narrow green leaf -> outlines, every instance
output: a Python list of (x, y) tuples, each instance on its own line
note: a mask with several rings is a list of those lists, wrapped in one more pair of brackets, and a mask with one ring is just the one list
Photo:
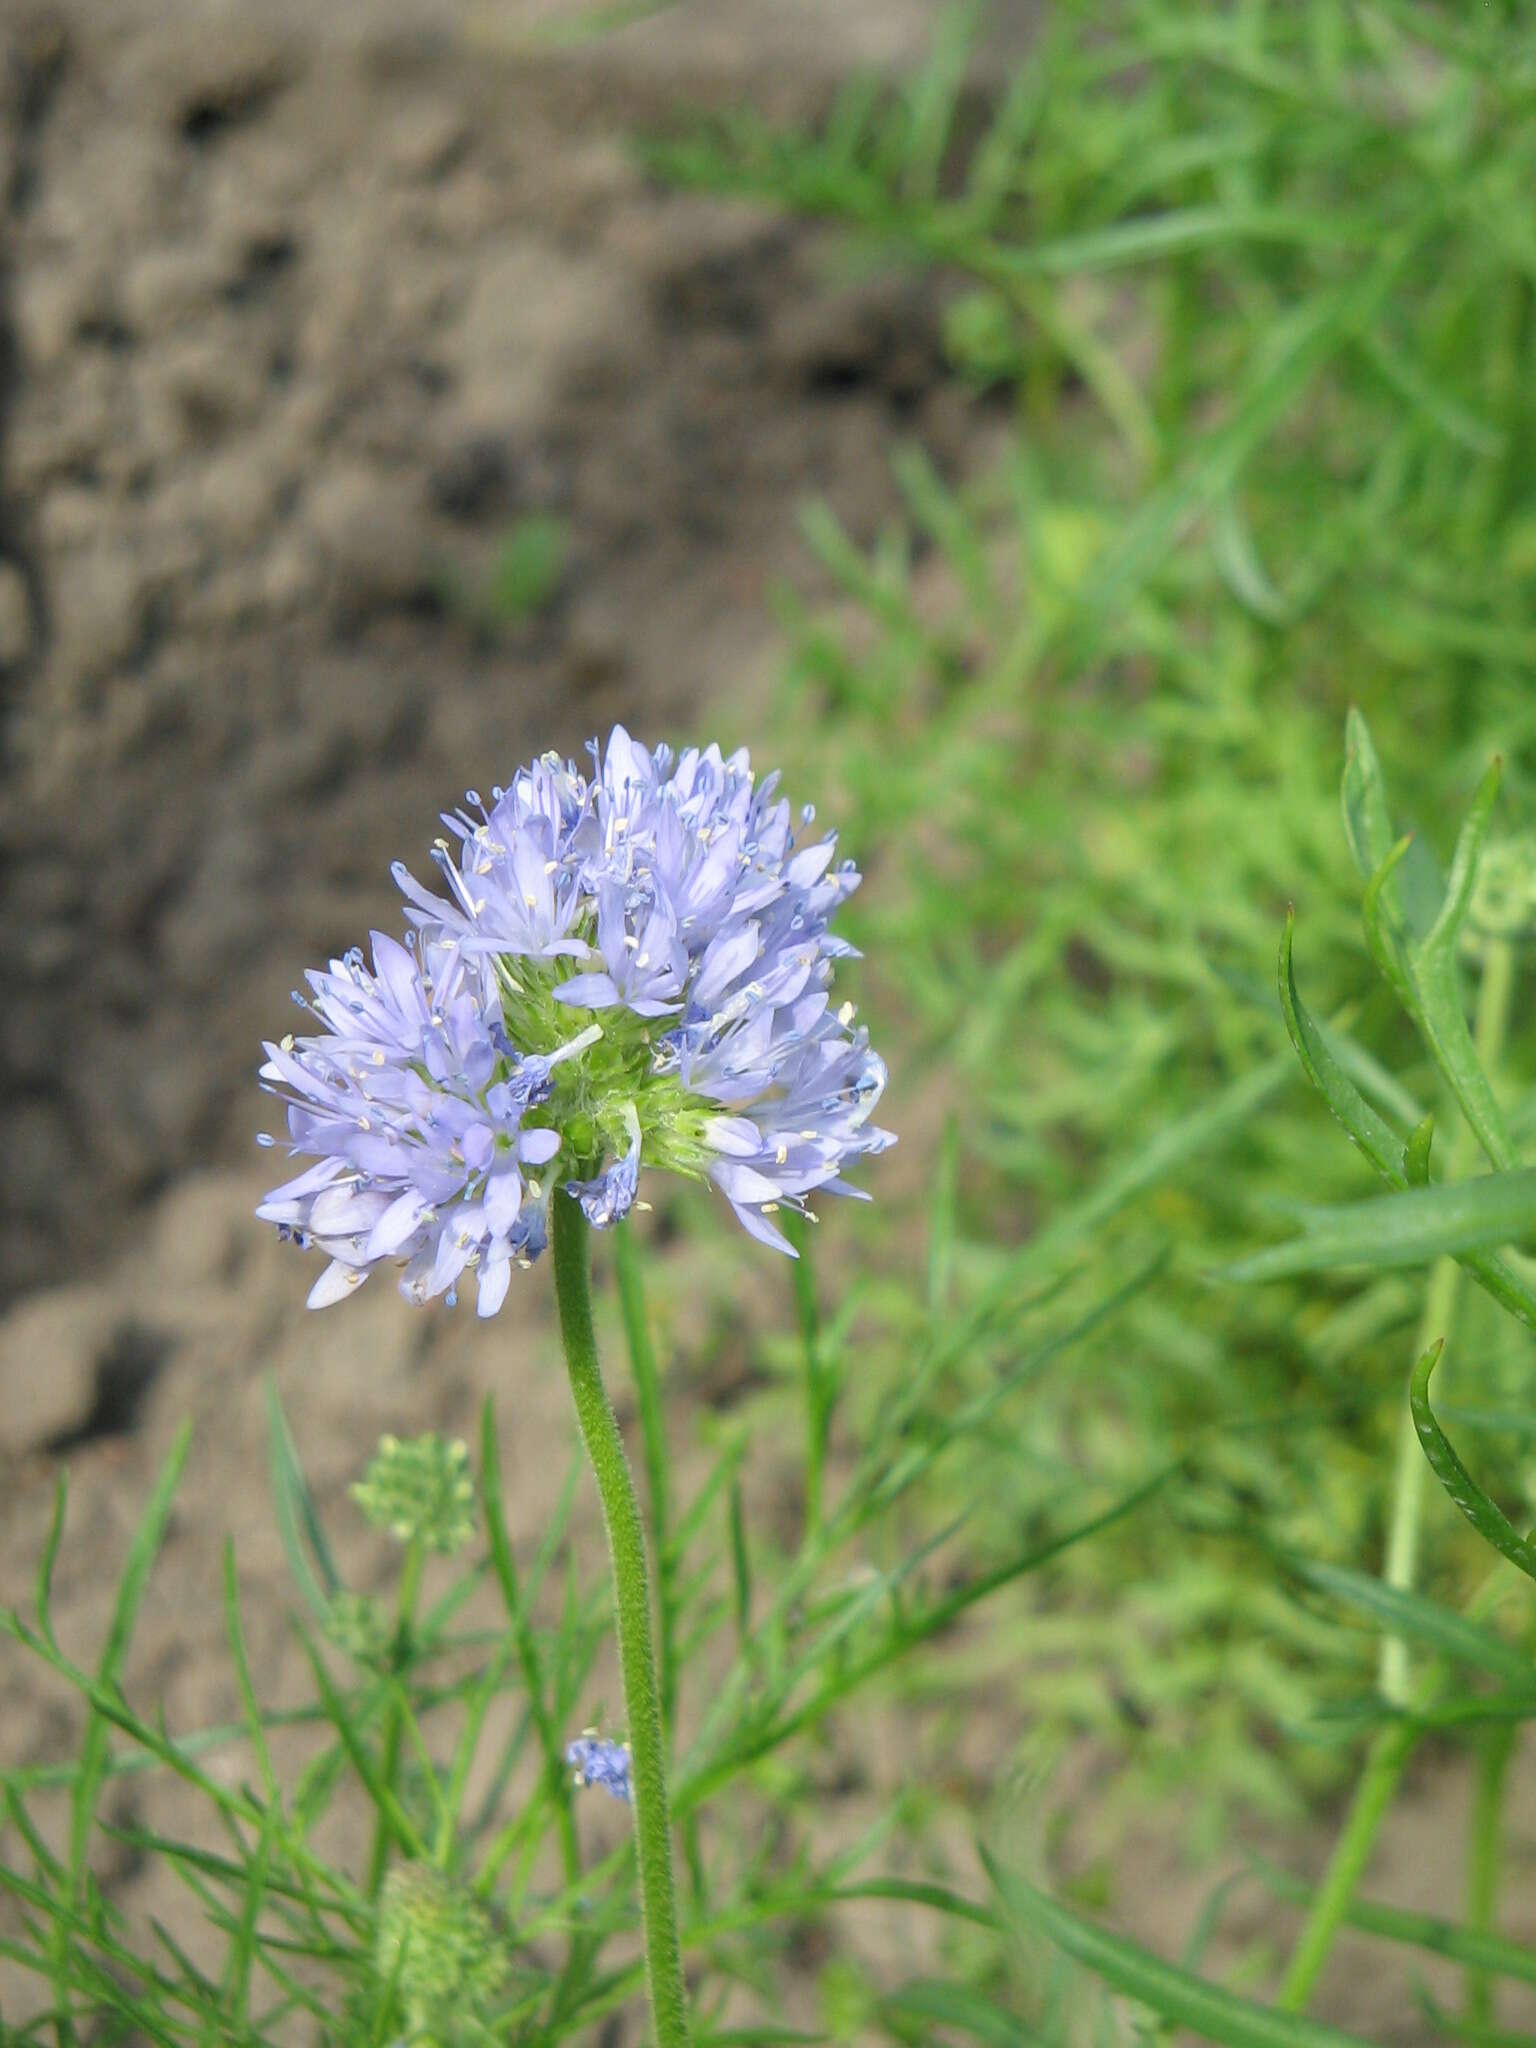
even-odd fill
[(953, 130), (968, 64), (977, 33), (981, 11), (980, 0), (963, 0), (946, 8), (935, 30), (928, 58), (909, 92), (909, 125), (902, 169), (903, 194), (910, 203), (931, 202), (937, 194), (941, 167)]
[(241, 1617), (233, 1540), (226, 1537), (223, 1556), (223, 1590), (227, 1633), (246, 1722), (268, 1803), (276, 1810), (281, 1807), (281, 1791), (271, 1757), (265, 1728), (250, 1669)]
[(1455, 1094), (1470, 1127), (1492, 1164), (1502, 1171), (1513, 1167), (1516, 1156), (1507, 1121), (1474, 1044), (1463, 1002), (1458, 945), (1500, 781), (1501, 763), (1496, 759), (1485, 773), (1459, 835), (1441, 909), (1429, 934), (1411, 952), (1416, 1001), (1415, 1019), (1437, 1066)]
[[(302, 1594), (322, 1621), (329, 1613), (331, 1603), (342, 1583), (331, 1556), (273, 1376), (268, 1376), (265, 1389), (269, 1431), (269, 1468), (279, 1534), (291, 1571)], [(319, 1580), (309, 1559), (319, 1566)]]
[(35, 1583), (35, 1604), (42, 1633), (50, 1642), (54, 1641), (51, 1614), (51, 1598), (52, 1580), (64, 1528), (67, 1508), (68, 1480), (67, 1471), (61, 1471), (56, 1481), (50, 1527), (39, 1562)]
[(948, 1302), (953, 1276), (956, 1240), (959, 1175), (959, 1131), (957, 1119), (952, 1113), (946, 1120), (933, 1179), (933, 1197), (930, 1215), (927, 1285), (927, 1301), (930, 1315), (937, 1317), (943, 1314)]
[(1346, 758), (1341, 797), (1346, 836), (1362, 880), (1369, 886), (1402, 842), (1401, 869), (1394, 881), (1388, 907), (1409, 937), (1421, 938), (1428, 934), (1443, 902), (1444, 886), (1435, 857), (1423, 840), (1408, 834), (1405, 842), (1393, 826), (1384, 778), (1367, 723), (1358, 708), (1351, 708), (1346, 723)]
[(1418, 1187), (1430, 1185), (1430, 1167), (1435, 1121), (1432, 1113), (1422, 1120), (1411, 1133), (1403, 1154), (1403, 1173), (1408, 1185)]
[(1536, 1228), (1536, 1169), (1523, 1169), (1331, 1207), (1308, 1208), (1303, 1236), (1267, 1249), (1223, 1269), (1221, 1278), (1246, 1282), (1354, 1266), (1382, 1269), (1422, 1265), (1442, 1255), (1455, 1255), (1522, 1240)]
[[(1282, 937), (1279, 976), (1280, 1004), (1289, 1034), (1305, 1072), (1353, 1141), (1391, 1186), (1404, 1190), (1411, 1184), (1409, 1167), (1414, 1145), (1425, 1124), (1421, 1123), (1404, 1148), (1392, 1127), (1385, 1121), (1346, 1074), (1335, 1051), (1334, 1042), (1307, 1010), (1296, 987), (1293, 957), (1294, 915), (1290, 914)], [(1536, 1297), (1505, 1262), (1491, 1253), (1464, 1253), (1460, 1262), (1488, 1293), (1529, 1328), (1536, 1329)], [(1429, 1141), (1423, 1140), (1426, 1163)]]
[(1528, 1577), (1536, 1578), (1536, 1544), (1522, 1536), (1503, 1512), (1474, 1481), (1434, 1415), (1429, 1398), (1429, 1384), (1444, 1347), (1441, 1338), (1419, 1359), (1410, 1380), (1410, 1404), (1415, 1428), (1429, 1464), (1452, 1502), (1489, 1544)]
[(750, 1633), (752, 1596), (750, 1559), (747, 1544), (742, 1492), (738, 1476), (732, 1476), (729, 1497), (729, 1523), (734, 1595), (734, 1608), (738, 1642), (744, 1645)]
[(1368, 882), (1362, 900), (1362, 914), (1367, 940), (1379, 969), (1407, 1013), (1417, 1017), (1418, 998), (1402, 920), (1395, 906), (1400, 893), (1401, 874), (1416, 843), (1411, 836), (1400, 837)]
[(1397, 838), (1392, 826), (1384, 779), (1367, 722), (1358, 708), (1351, 706), (1346, 718), (1346, 753), (1341, 790), (1341, 798), (1346, 837), (1362, 881), (1369, 883), (1390, 854)]
[[(1275, 346), (1253, 367), (1225, 423), (1208, 436), (1189, 463), (1143, 498), (1135, 512), (1122, 523), (1078, 589), (1074, 627), (1092, 642), (1102, 621), (1122, 614), (1126, 604), (1184, 536), (1192, 520), (1231, 491), (1251, 458), (1310, 385), (1317, 372), (1354, 333), (1374, 316), (1395, 284), (1418, 239), (1418, 230), (1392, 236), (1365, 271), (1334, 292), (1318, 293), (1283, 325)], [(1138, 228), (1148, 230), (1147, 241), (1162, 238), (1172, 221), (1167, 215), (1148, 223), (1122, 223), (1101, 231), (1099, 240), (1127, 243)]]
[(891, 2020), (952, 2028), (994, 2048), (1024, 2048), (1035, 2037), (1019, 2016), (963, 1985), (930, 1978), (914, 1980), (882, 2000), (882, 2010)]
[[(1536, 1950), (1505, 1938), (1469, 1929), (1435, 1916), (1355, 1899), (1345, 1911), (1344, 1923), (1365, 1933), (1519, 1981), (1536, 1984)], [(1252, 1865), (1256, 1876), (1280, 1897), (1304, 1904), (1311, 1898), (1308, 1888), (1294, 1877), (1262, 1862)]]
[[(168, 1528), (174, 1495), (181, 1477), (191, 1439), (190, 1420), (180, 1428), (131, 1544), (119, 1587), (106, 1641), (96, 1674), (96, 1685), (104, 1694), (116, 1691), (133, 1628), (152, 1567)], [(70, 1859), (73, 1882), (78, 1888), (84, 1877), (86, 1855), (107, 1754), (107, 1725), (98, 1711), (89, 1714), (81, 1767), (75, 1786), (72, 1810)]]
[(1532, 1685), (1533, 1662), (1526, 1653), (1491, 1630), (1415, 1593), (1387, 1586), (1376, 1577), (1349, 1568), (1290, 1556), (1284, 1561), (1302, 1582), (1359, 1610), (1381, 1626), (1383, 1631), (1417, 1640), (1459, 1664), (1483, 1670), (1528, 1693)]
[(1138, 2001), (1159, 2015), (1227, 2048), (1366, 2048), (1360, 2038), (1300, 2015), (1283, 2014), (1201, 1979), (1131, 1941), (1092, 1924), (1012, 1872), (1003, 1869), (983, 1850), (983, 1858), (1009, 1912), (1122, 1994)]
[(482, 1502), (494, 1573), (503, 1597), (528, 1698), (529, 1712), (542, 1751), (546, 1784), (556, 1810), (568, 1882), (576, 1875), (577, 1855), (568, 1773), (565, 1769), (560, 1733), (552, 1716), (546, 1686), (546, 1678), (530, 1619), (527, 1595), (521, 1590), (506, 1525), (493, 1400), (487, 1395), (481, 1411), (481, 1476)]
[(428, 1850), (410, 1817), (373, 1765), (346, 1705), (331, 1680), (318, 1649), (302, 1629), (298, 1634), (327, 1714), (337, 1732), (358, 1777), (386, 1827), (411, 1856), (425, 1860)]
[(1271, 625), (1284, 625), (1294, 617), (1294, 609), (1272, 580), (1258, 552), (1253, 536), (1233, 493), (1227, 493), (1212, 508), (1210, 523), (1212, 555), (1217, 567), (1232, 593), (1257, 617)]
[(266, 1877), (279, 1824), (276, 1814), (270, 1812), (257, 1842), (255, 1853), (242, 1869), (243, 1896), (238, 1920), (231, 1931), (229, 1955), (226, 1962), (224, 2008), (225, 2015), (231, 2022), (249, 2021), (251, 1976), (258, 1945), (258, 1921), (266, 1895)]
[(1396, 1187), (1406, 1188), (1408, 1181), (1400, 1163), (1403, 1142), (1343, 1071), (1326, 1037), (1301, 1000), (1294, 975), (1294, 910), (1288, 914), (1281, 941), (1279, 964), (1279, 998), (1286, 1027), (1306, 1075), (1320, 1093), (1353, 1142), (1384, 1177)]
[(1360, 338), (1362, 352), (1396, 393), (1448, 438), (1477, 456), (1495, 457), (1504, 453), (1508, 436), (1468, 408), (1457, 397), (1437, 384), (1418, 362), (1413, 361), (1379, 330), (1364, 332)]
[(992, 573), (987, 560), (985, 535), (917, 443), (899, 446), (891, 461), (895, 476), (914, 517), (954, 568), (978, 617), (985, 619), (992, 613), (995, 601)]

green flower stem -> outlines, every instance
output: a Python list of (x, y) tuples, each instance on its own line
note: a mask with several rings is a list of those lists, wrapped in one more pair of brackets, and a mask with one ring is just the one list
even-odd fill
[(1304, 2012), (1367, 1865), (1380, 1826), (1421, 1732), (1416, 1722), (1408, 1718), (1390, 1723), (1373, 1740), (1347, 1819), (1286, 1974), (1277, 2003), (1280, 2011)]
[[(390, 1658), (397, 1673), (403, 1668), (408, 1652), (410, 1631), (419, 1594), (425, 1559), (425, 1546), (419, 1535), (408, 1543), (397, 1597), (396, 1622)], [(403, 1721), (398, 1704), (392, 1697), (387, 1708), (380, 1778), (385, 1791), (392, 1794), (398, 1765)], [(393, 1827), (382, 1806), (377, 1816), (366, 1886), (367, 1897), (376, 1899), (383, 1877)]]
[[(1513, 1724), (1485, 1730), (1478, 1749), (1467, 1885), (1467, 1925), (1476, 1936), (1496, 1932), (1497, 1904), (1503, 1852), (1503, 1824), (1507, 1775), (1515, 1744), (1516, 1729)], [(1471, 2028), (1491, 2030), (1496, 2018), (1492, 1978), (1484, 1969), (1467, 1967), (1465, 2016)]]
[[(1417, 1693), (1411, 1683), (1406, 1643), (1394, 1635), (1384, 1642), (1379, 1684), (1384, 1697), (1404, 1711), (1405, 1718), (1390, 1723), (1373, 1739), (1343, 1830), (1289, 1966), (1278, 2001), (1281, 2010), (1304, 2012), (1365, 1870), (1379, 1830), (1421, 1731), (1411, 1712)], [(1420, 1524), (1427, 1466), (1406, 1406), (1398, 1449), (1384, 1581), (1395, 1588), (1411, 1590), (1417, 1567)], [(1485, 1072), (1492, 1073), (1502, 1052), (1513, 982), (1513, 952), (1507, 941), (1493, 940), (1488, 945), (1479, 991), (1474, 1033), (1476, 1049)], [(1437, 1340), (1448, 1335), (1457, 1299), (1459, 1265), (1445, 1258), (1433, 1268), (1413, 1354), (1415, 1360)], [(1461, 1178), (1470, 1168), (1476, 1143), (1468, 1126), (1460, 1126), (1452, 1151), (1450, 1178)], [(1440, 1681), (1437, 1669), (1417, 1691), (1420, 1699), (1433, 1691)]]
[(663, 1746), (653, 1645), (648, 1577), (643, 1528), (622, 1440), (601, 1376), (591, 1316), (586, 1219), (576, 1201), (560, 1190), (552, 1202), (552, 1244), (558, 1309), (568, 1371), (582, 1435), (602, 1500), (612, 1562), (621, 1669), (628, 1721), (635, 1834), (647, 1985), (658, 2048), (687, 2048), (689, 2033), (675, 1906)]
[[(665, 1430), (658, 1371), (649, 1333), (643, 1282), (631, 1224), (627, 1220), (614, 1228), (611, 1238), (626, 1338), (637, 1394), (657, 1578), (659, 1705), (664, 1739), (670, 1757), (678, 1691), (676, 1561), (670, 1542), (671, 1510)], [(695, 1906), (702, 1914), (705, 1903), (702, 1855), (699, 1842), (697, 1816), (687, 1816), (681, 1823), (682, 1842)]]
[(630, 1223), (625, 1221), (612, 1231), (614, 1258), (627, 1344), (637, 1392), (657, 1575), (660, 1711), (664, 1733), (670, 1734), (675, 1712), (677, 1682), (675, 1640), (674, 1562), (670, 1552), (670, 1502), (665, 1434), (658, 1372), (648, 1330), (643, 1284)]
[(782, 1218), (786, 1231), (798, 1254), (792, 1273), (803, 1354), (807, 1427), (806, 1462), (805, 1531), (808, 1540), (819, 1531), (823, 1518), (824, 1472), (833, 1401), (823, 1358), (813, 1270), (809, 1250), (809, 1234), (803, 1219), (789, 1211)]

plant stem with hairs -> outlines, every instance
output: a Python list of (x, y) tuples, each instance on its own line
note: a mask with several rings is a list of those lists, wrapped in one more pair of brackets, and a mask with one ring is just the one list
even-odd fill
[(622, 1440), (601, 1376), (591, 1315), (587, 1221), (578, 1203), (562, 1190), (553, 1196), (551, 1221), (557, 1302), (567, 1366), (582, 1435), (601, 1498), (611, 1554), (622, 1680), (628, 1720), (634, 1824), (647, 1984), (658, 2048), (688, 2048), (689, 2035), (675, 1904), (663, 1740), (653, 1643), (649, 1581), (642, 1521)]

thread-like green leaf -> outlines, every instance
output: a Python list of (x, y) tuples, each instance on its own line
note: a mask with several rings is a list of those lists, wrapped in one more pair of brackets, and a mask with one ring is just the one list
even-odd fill
[(1493, 1548), (1529, 1577), (1536, 1578), (1536, 1545), (1520, 1534), (1511, 1521), (1475, 1482), (1441, 1427), (1429, 1402), (1429, 1384), (1444, 1347), (1442, 1338), (1420, 1357), (1410, 1379), (1410, 1404), (1415, 1428), (1430, 1466), (1454, 1505)]
[(1034, 2037), (1019, 2016), (964, 1985), (931, 1978), (915, 1979), (882, 2001), (882, 2011), (895, 2021), (951, 2028), (992, 2048), (1024, 2048)]
[[(1398, 847), (1400, 836), (1393, 826), (1384, 778), (1366, 720), (1358, 708), (1351, 707), (1346, 720), (1346, 761), (1340, 790), (1346, 837), (1362, 881), (1370, 885)], [(1392, 881), (1389, 907), (1409, 937), (1423, 938), (1431, 930), (1444, 898), (1444, 883), (1433, 854), (1422, 839), (1412, 836), (1405, 842), (1401, 868)]]
[(62, 1539), (67, 1509), (68, 1485), (67, 1471), (61, 1471), (56, 1481), (53, 1506), (49, 1530), (39, 1562), (35, 1580), (35, 1604), (42, 1633), (51, 1642), (53, 1638), (51, 1611), (51, 1594), (53, 1573)]
[(269, 1470), (280, 1539), (297, 1586), (316, 1614), (324, 1620), (341, 1585), (300, 1461), (274, 1378), (268, 1376), (265, 1389), (269, 1429)]
[(1408, 1184), (1401, 1162), (1403, 1141), (1343, 1071), (1324, 1033), (1304, 1005), (1298, 991), (1294, 971), (1294, 913), (1287, 914), (1279, 955), (1279, 999), (1286, 1027), (1306, 1076), (1323, 1096), (1334, 1116), (1377, 1171), (1395, 1187), (1406, 1188)]
[(1435, 1126), (1433, 1114), (1429, 1114), (1412, 1131), (1404, 1149), (1403, 1172), (1408, 1185), (1418, 1187), (1430, 1186), (1431, 1156)]
[(1522, 1169), (1343, 1205), (1306, 1209), (1304, 1235), (1234, 1263), (1222, 1272), (1224, 1279), (1248, 1282), (1354, 1266), (1382, 1269), (1422, 1265), (1442, 1255), (1457, 1255), (1522, 1239), (1536, 1229), (1536, 1169)]
[(984, 1860), (1008, 1911), (1020, 1922), (1037, 1931), (1119, 1993), (1139, 2001), (1154, 2013), (1226, 2048), (1365, 2048), (1360, 2038), (1303, 2016), (1281, 2013), (1197, 1977), (1126, 1938), (1114, 1934), (1081, 1917), (1016, 1874), (1002, 1868), (983, 1850)]
[[(1279, 999), (1287, 1029), (1304, 1070), (1348, 1135), (1390, 1185), (1402, 1191), (1420, 1184), (1416, 1178), (1421, 1166), (1427, 1174), (1433, 1120), (1423, 1119), (1405, 1144), (1344, 1071), (1333, 1040), (1309, 1013), (1298, 992), (1294, 970), (1294, 913), (1288, 915), (1282, 936), (1279, 963)], [(1489, 1252), (1470, 1252), (1459, 1255), (1464, 1267), (1490, 1295), (1528, 1327), (1536, 1330), (1536, 1297), (1506, 1262)]]
[(1379, 1578), (1349, 1568), (1291, 1557), (1286, 1562), (1297, 1577), (1319, 1591), (1342, 1600), (1380, 1624), (1387, 1632), (1417, 1640), (1457, 1663), (1486, 1671), (1529, 1693), (1533, 1662), (1523, 1651), (1489, 1629), (1419, 1595), (1385, 1585)]
[[(1511, 1979), (1536, 1984), (1536, 1950), (1495, 1934), (1467, 1928), (1434, 1916), (1356, 1899), (1345, 1909), (1344, 1923), (1363, 1932)], [(1252, 1866), (1258, 1879), (1279, 1896), (1303, 1904), (1312, 1896), (1306, 1886), (1297, 1879), (1260, 1861)]]
[[(168, 1528), (174, 1495), (181, 1477), (191, 1439), (191, 1423), (186, 1421), (179, 1430), (132, 1541), (121, 1578), (105, 1646), (96, 1672), (96, 1685), (102, 1692), (116, 1692), (139, 1607), (155, 1560)], [(88, 1718), (82, 1764), (75, 1784), (71, 1828), (71, 1868), (76, 1886), (83, 1879), (87, 1849), (106, 1760), (107, 1735), (105, 1719), (94, 1709)]]

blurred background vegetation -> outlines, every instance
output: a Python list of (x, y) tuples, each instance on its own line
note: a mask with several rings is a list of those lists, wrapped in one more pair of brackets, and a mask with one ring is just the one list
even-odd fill
[[(1341, 1277), (1246, 1292), (1212, 1284), (1212, 1270), (1282, 1227), (1289, 1203), (1370, 1192), (1371, 1181), (1288, 1056), (1271, 962), (1288, 904), (1308, 998), (1326, 1015), (1348, 1004), (1356, 1035), (1425, 1107), (1436, 1087), (1366, 957), (1337, 795), (1347, 706), (1366, 709), (1404, 814), (1442, 852), (1491, 754), (1504, 756), (1503, 832), (1526, 825), (1536, 729), (1536, 447), (1533, 24), (1526, 9), (1319, 5), (1057, 7), (999, 105), (977, 106), (964, 89), (977, 9), (951, 12), (917, 80), (852, 86), (822, 128), (792, 133), (743, 117), (655, 147), (664, 174), (832, 218), (848, 229), (848, 260), (919, 265), (940, 288), (952, 375), (1008, 399), (1014, 424), (990, 470), (947, 480), (913, 443), (892, 451), (907, 514), (862, 550), (816, 505), (802, 529), (845, 597), (833, 610), (783, 604), (792, 646), (781, 747), (876, 870), (851, 919), (868, 957), (868, 998), (947, 1135), (936, 1170), (957, 1195), (944, 1301), (963, 1301), (1029, 1235), (1040, 1271), (1100, 1296), (1160, 1256), (1169, 1262), (1065, 1371), (1042, 1374), (1000, 1454), (1006, 1473), (957, 1475), (957, 1491), (1026, 1519), (1071, 1473), (1126, 1476), (1177, 1454), (1189, 1478), (1161, 1515), (1074, 1553), (1061, 1603), (995, 1638), (997, 1669), (1026, 1669), (1033, 1711), (1125, 1751), (1116, 1801), (1177, 1794), (1178, 1824), (1209, 1846), (1232, 1804), (1290, 1812), (1338, 1771), (1315, 1716), (1360, 1694), (1370, 1646), (1321, 1626), (1277, 1585), (1264, 1540), (1360, 1562), (1379, 1557), (1394, 1428), (1421, 1291), (1415, 1276)], [(1475, 1303), (1457, 1387), (1518, 1499), (1527, 1481), (1529, 1340)], [(1448, 1588), (1473, 1561), (1443, 1513), (1431, 1571)], [(899, 1372), (908, 1297), (895, 1292), (890, 1371)], [(1530, 1035), (1517, 1029), (1509, 1069), (1523, 1073)]]

